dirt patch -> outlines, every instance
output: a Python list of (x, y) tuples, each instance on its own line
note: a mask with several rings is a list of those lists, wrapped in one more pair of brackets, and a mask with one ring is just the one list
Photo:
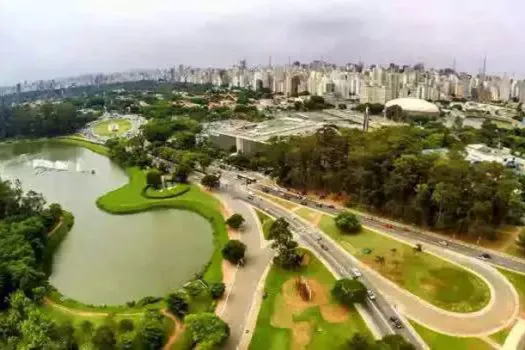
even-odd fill
[(323, 317), (327, 322), (334, 323), (340, 323), (344, 322), (348, 319), (349, 315), (348, 309), (343, 306), (335, 304), (326, 304), (328, 305), (323, 305), (319, 308)]
[(316, 280), (305, 278), (312, 292), (312, 297), (311, 301), (304, 301), (296, 287), (296, 279), (292, 278), (287, 281), (283, 284), (282, 291), (283, 296), (286, 303), (290, 310), (297, 310), (298, 313), (305, 309), (314, 306), (327, 304), (329, 301), (329, 297), (327, 289)]
[(305, 254), (303, 257), (303, 259), (301, 265), (304, 266), (308, 266), (308, 265), (310, 262), (311, 258), (309, 254)]
[(310, 342), (311, 338), (311, 331), (312, 325), (308, 322), (299, 322), (294, 324), (292, 328), (293, 339), (292, 350), (300, 350), (305, 349)]

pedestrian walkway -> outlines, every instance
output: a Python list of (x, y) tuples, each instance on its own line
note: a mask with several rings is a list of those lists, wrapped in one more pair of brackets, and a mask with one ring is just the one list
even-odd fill
[(516, 323), (507, 337), (505, 342), (502, 348), (504, 350), (520, 350), (525, 349), (525, 320), (520, 318)]
[[(237, 270), (233, 283), (229, 288), (229, 292), (228, 297), (221, 310), (221, 318), (230, 325), (230, 336), (225, 348), (230, 350), (241, 349), (239, 345), (242, 339), (244, 345), (249, 344), (249, 336), (247, 342), (243, 336), (248, 332), (253, 332), (253, 324), (250, 328), (248, 323), (249, 319), (256, 316), (250, 316), (253, 312), (252, 308), (257, 306), (258, 304), (254, 302), (256, 298), (260, 298), (260, 282), (271, 260), (273, 254), (272, 250), (261, 242), (262, 236), (259, 231), (260, 226), (258, 222), (258, 217), (249, 205), (242, 201), (234, 198), (226, 192), (218, 191), (216, 195), (230, 212), (241, 214), (246, 220), (238, 237), (247, 246), (246, 255), (246, 261), (245, 265)], [(255, 322), (252, 318), (250, 323)]]

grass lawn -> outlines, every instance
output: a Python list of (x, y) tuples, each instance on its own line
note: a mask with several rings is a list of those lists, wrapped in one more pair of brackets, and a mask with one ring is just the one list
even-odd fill
[(500, 268), (497, 268), (511, 283), (515, 288), (519, 296), (520, 312), (525, 312), (525, 275), (515, 272)]
[[(93, 128), (95, 133), (101, 136), (109, 136), (107, 137), (116, 136), (120, 136), (124, 134), (131, 129), (132, 125), (130, 121), (126, 119), (112, 119), (110, 120), (106, 120), (95, 124)], [(110, 130), (110, 126), (117, 124), (118, 130), (114, 131)]]
[(509, 328), (505, 328), (500, 331), (489, 336), (490, 338), (496, 342), (501, 345), (504, 345), (505, 342), (512, 328), (513, 327), (507, 327)]
[(292, 210), (298, 207), (298, 205), (294, 203), (280, 198), (275, 196), (270, 195), (260, 191), (256, 191), (258, 196), (265, 198), (289, 210)]
[(262, 227), (265, 239), (269, 238), (268, 237), (269, 232), (270, 228), (274, 221), (275, 220), (262, 211), (255, 209), (257, 215)]
[[(478, 277), (453, 264), (429, 254), (422, 252), (415, 252), (413, 247), (377, 233), (364, 229), (358, 235), (344, 235), (340, 233), (331, 216), (324, 215), (320, 222), (320, 228), (331, 237), (340, 243), (342, 247), (358, 258), (363, 262), (402, 287), (425, 300), (443, 309), (456, 312), (471, 312), (482, 309), (488, 302), (490, 298), (490, 292), (487, 285)], [(376, 260), (376, 256), (381, 256), (385, 258), (385, 264), (379, 264)], [(373, 250), (369, 255), (363, 252), (364, 247)]]
[(144, 195), (150, 199), (162, 199), (175, 197), (184, 193), (190, 189), (190, 185), (186, 184), (179, 184), (165, 189), (157, 190), (149, 186), (145, 191)]
[[(287, 271), (273, 265), (266, 279), (265, 288), (266, 296), (262, 303), (253, 337), (249, 349), (254, 350), (283, 350), (295, 348), (318, 349), (341, 349), (349, 338), (358, 332), (372, 339), (371, 333), (355, 308), (347, 309), (338, 305), (331, 300), (330, 290), (335, 282), (335, 279), (319, 260), (307, 252), (307, 265), (297, 272)], [(301, 275), (307, 279), (313, 291), (314, 298), (309, 302), (302, 300), (295, 290), (295, 278)]]
[(109, 153), (108, 149), (103, 145), (98, 144), (90, 141), (82, 137), (76, 136), (65, 136), (63, 137), (58, 137), (53, 139), (53, 141), (68, 144), (80, 146), (88, 149), (94, 152), (102, 155), (107, 156)]
[(314, 225), (317, 225), (319, 221), (323, 214), (319, 212), (306, 207), (301, 207), (295, 211), (295, 213), (310, 223)]
[(414, 328), (428, 345), (432, 349), (474, 350), (491, 350), (494, 348), (479, 338), (465, 338), (449, 336), (435, 332), (422, 326), (415, 322), (410, 321)]

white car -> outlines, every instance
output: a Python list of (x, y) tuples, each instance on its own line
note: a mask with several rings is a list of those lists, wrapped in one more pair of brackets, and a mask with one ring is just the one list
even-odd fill
[(448, 246), (448, 242), (444, 240), (442, 241), (440, 241), (439, 244), (443, 246)]
[(362, 273), (356, 268), (352, 268), (351, 271), (354, 276), (354, 277), (358, 278), (356, 277), (361, 277), (362, 275)]
[(372, 290), (368, 289), (367, 292), (368, 298), (373, 301), (374, 300), (376, 299), (376, 295), (375, 294)]

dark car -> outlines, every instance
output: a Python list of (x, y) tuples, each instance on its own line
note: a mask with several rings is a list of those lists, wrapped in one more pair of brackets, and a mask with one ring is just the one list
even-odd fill
[(316, 203), (316, 206), (321, 208), (322, 206), (323, 208), (323, 204), (321, 203)]
[(308, 205), (308, 202), (304, 200), (303, 199), (300, 203), (300, 204), (305, 206)]
[(393, 324), (395, 328), (399, 329), (403, 328), (403, 325), (399, 319), (400, 318), (394, 317), (396, 316), (391, 316), (390, 319), (391, 323)]
[(267, 188), (263, 188), (262, 191), (266, 193), (269, 193), (269, 189)]
[(487, 261), (491, 259), (491, 258), (490, 254), (486, 253), (482, 253), (482, 254), (478, 256), (478, 259), (485, 261)]
[(335, 206), (333, 205), (328, 205), (328, 208), (333, 209), (335, 209)]

